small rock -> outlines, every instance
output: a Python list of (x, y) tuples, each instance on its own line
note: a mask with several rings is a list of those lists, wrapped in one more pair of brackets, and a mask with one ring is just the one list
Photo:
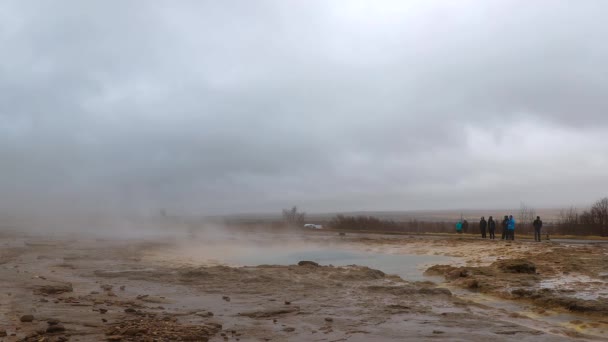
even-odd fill
[(26, 340), (31, 339), (35, 339), (39, 334), (37, 332), (33, 332), (27, 335), (26, 336)]
[(445, 332), (437, 330), (433, 330), (433, 332), (431, 333), (436, 334), (442, 334)]
[(459, 269), (455, 269), (449, 272), (448, 273), (446, 277), (450, 279), (464, 278), (469, 276), (470, 274), (468, 270), (463, 268), (457, 268)]
[(8, 335), (6, 331), (7, 330), (0, 330), (0, 337), (6, 337)]
[(329, 317), (326, 317), (325, 320), (327, 322), (333, 322), (333, 318)]
[(291, 327), (287, 327), (283, 329), (283, 331), (288, 332), (294, 332), (295, 330), (295, 328)]
[(231, 300), (229, 296), (223, 296), (222, 299), (228, 302), (232, 301)]
[(73, 288), (71, 283), (63, 283), (65, 284), (52, 285), (48, 285), (38, 286), (33, 290), (37, 294), (48, 295), (59, 294), (67, 292), (73, 292)]
[(291, 305), (291, 303), (292, 302), (288, 301), (283, 302), (286, 304), (284, 305)]
[(102, 317), (102, 322), (105, 323), (107, 323), (107, 319), (103, 318)]
[(135, 327), (131, 327), (129, 328), (128, 328), (123, 331), (122, 332), (123, 335), (130, 336), (135, 336), (141, 333), (145, 333), (145, 329)]
[(125, 290), (125, 285), (121, 285), (123, 286), (120, 286), (120, 290), (123, 291)]
[(47, 324), (50, 325), (56, 325), (60, 323), (60, 321), (56, 319), (49, 319), (48, 321), (47, 319)]
[(109, 336), (105, 339), (108, 341), (120, 341), (122, 340), (122, 336), (118, 335), (111, 335), (113, 336)]
[(100, 308), (99, 310), (100, 314), (104, 314), (107, 313), (108, 310), (104, 308)]
[(136, 311), (136, 310), (132, 308), (128, 308), (123, 311), (126, 313), (135, 313)]
[(299, 263), (298, 261), (298, 266), (306, 266), (319, 267), (319, 264), (315, 262), (311, 261), (300, 261)]
[(480, 288), (479, 287), (479, 282), (475, 279), (468, 279), (466, 282), (466, 284), (467, 288), (474, 289)]
[(63, 332), (65, 331), (65, 327), (63, 325), (59, 324), (55, 325), (52, 325), (47, 328), (46, 332), (48, 333), (52, 333)]
[(100, 288), (105, 291), (111, 291), (113, 288), (113, 286), (108, 284), (102, 284), (104, 285), (100, 285)]
[(32, 315), (23, 315), (20, 319), (21, 322), (32, 322), (34, 320), (34, 316)]

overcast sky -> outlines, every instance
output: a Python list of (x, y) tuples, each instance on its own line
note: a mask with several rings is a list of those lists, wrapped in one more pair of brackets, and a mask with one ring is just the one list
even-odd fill
[(523, 201), (535, 207), (584, 205), (608, 194), (608, 30), (606, 1), (485, 1), (260, 1), (39, 1), (7, 0), (0, 2), (0, 210), (33, 209), (156, 211), (160, 208), (179, 213), (214, 214), (250, 212), (274, 212), (295, 204), (308, 211), (516, 208)]

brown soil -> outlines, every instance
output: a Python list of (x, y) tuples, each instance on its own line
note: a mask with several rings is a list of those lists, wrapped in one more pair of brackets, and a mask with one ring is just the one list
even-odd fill
[(607, 248), (602, 245), (590, 246), (547, 246), (540, 245), (538, 251), (527, 251), (523, 253), (517, 253), (519, 258), (498, 260), (487, 266), (471, 266), (457, 267), (449, 265), (436, 265), (427, 269), (425, 274), (443, 276), (452, 285), (482, 292), (509, 299), (527, 300), (542, 308), (556, 308), (601, 317), (608, 317), (608, 297), (599, 297), (592, 299), (578, 298), (572, 295), (589, 285), (585, 283), (572, 284), (572, 288), (568, 292), (558, 288), (549, 288), (541, 286), (541, 281), (550, 277), (565, 277), (572, 273), (584, 275), (594, 279), (596, 284), (608, 288), (607, 284), (602, 280), (602, 275), (608, 271), (608, 264), (605, 260)]
[[(214, 248), (203, 240), (157, 239), (121, 241), (117, 239), (97, 239), (84, 236), (29, 236), (22, 234), (6, 234), (0, 239), (0, 341), (336, 341), (391, 341), (439, 339), (454, 341), (518, 340), (523, 341), (564, 341), (573, 336), (594, 339), (570, 328), (525, 317), (513, 317), (513, 312), (499, 310), (462, 299), (444, 287), (431, 282), (412, 282), (362, 266), (336, 267), (309, 263), (288, 266), (266, 265), (251, 267), (230, 267), (205, 263), (187, 257), (185, 245), (198, 244), (200, 249)], [(439, 274), (448, 274), (451, 284), (499, 295), (507, 281), (534, 286), (542, 277), (575, 271), (598, 276), (606, 269), (594, 256), (606, 252), (602, 247), (573, 247), (580, 255), (560, 246), (545, 244), (541, 247), (451, 238), (432, 239), (401, 237), (363, 237), (313, 234), (304, 236), (280, 236), (272, 239), (300, 239), (306, 243), (333, 244), (361, 250), (397, 253), (438, 254), (463, 257), (451, 265), (432, 268)], [(496, 262), (498, 257), (525, 258), (526, 263), (513, 266), (504, 261)], [(20, 317), (32, 314), (33, 322), (21, 322)], [(530, 259), (539, 274), (531, 272)], [(579, 256), (571, 261), (564, 255)], [(509, 290), (508, 298), (517, 297)]]

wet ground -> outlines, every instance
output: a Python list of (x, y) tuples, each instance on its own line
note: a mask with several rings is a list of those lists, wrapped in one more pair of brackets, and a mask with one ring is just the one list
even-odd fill
[[(550, 301), (540, 305), (530, 298), (514, 297), (511, 293), (517, 286), (535, 290), (549, 288), (564, 296), (600, 302), (604, 299), (607, 248), (600, 245), (489, 241), (458, 237), (380, 236), (348, 234), (344, 237), (330, 232), (225, 235), (193, 232), (189, 235), (159, 235), (125, 240), (56, 234), (52, 236), (4, 233), (0, 238), (0, 341), (101, 341), (105, 340), (142, 341), (363, 341), (444, 340), (455, 341), (519, 340), (524, 341), (601, 340), (608, 330), (604, 315), (570, 310)], [(507, 274), (491, 266), (498, 261), (519, 258), (531, 259), (536, 265), (536, 274)], [(445, 275), (422, 276), (426, 268), (440, 264), (471, 273), (455, 279)], [(317, 261), (321, 266), (296, 266), (299, 260)], [(493, 283), (485, 287), (470, 288), (467, 283), (473, 281)], [(518, 284), (510, 283), (511, 278), (518, 278)]]

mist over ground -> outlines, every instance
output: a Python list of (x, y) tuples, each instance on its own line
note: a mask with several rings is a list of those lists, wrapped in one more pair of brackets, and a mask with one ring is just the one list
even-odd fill
[(78, 1), (30, 2), (8, 0), (0, 3), (0, 212), (4, 215), (52, 217), (86, 215), (151, 216), (164, 209), (175, 215), (213, 215), (275, 212), (295, 204), (309, 212), (373, 210), (470, 209), (515, 208), (523, 201), (538, 208), (588, 204), (604, 195), (608, 181), (608, 99), (608, 80), (605, 12), (608, 8), (605, 1), (463, 1), (448, 3), (441, 1), (313, 1), (299, 2), (265, 1), (179, 2), (107, 1), (96, 3)]

